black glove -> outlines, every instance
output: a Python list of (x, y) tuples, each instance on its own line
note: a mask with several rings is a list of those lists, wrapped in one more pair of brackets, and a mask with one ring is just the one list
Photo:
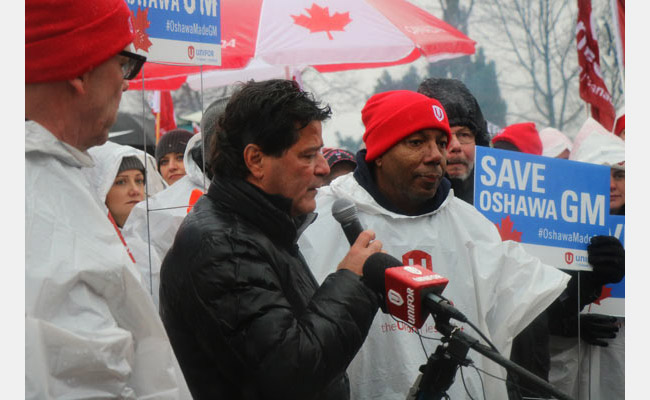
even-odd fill
[(598, 285), (602, 285), (610, 283), (617, 283), (621, 281), (625, 275), (625, 251), (620, 241), (615, 236), (593, 236), (587, 248), (588, 258), (588, 262), (593, 268), (593, 276), (594, 282)]
[(618, 331), (617, 318), (610, 316), (598, 314), (576, 314), (576, 315), (562, 319), (562, 321), (556, 321), (556, 329), (550, 329), (552, 334), (567, 337), (577, 337), (578, 333), (578, 321), (580, 325), (580, 337), (589, 344), (605, 347), (609, 344), (601, 339), (611, 339), (615, 338)]
[(612, 339), (616, 337), (616, 334), (619, 330), (616, 323), (618, 318), (610, 316), (598, 314), (580, 314), (580, 335), (583, 340), (590, 344), (605, 347), (609, 346), (607, 342), (599, 339)]

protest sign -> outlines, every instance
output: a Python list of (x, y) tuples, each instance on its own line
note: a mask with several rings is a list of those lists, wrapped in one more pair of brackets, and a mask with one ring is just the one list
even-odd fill
[(138, 53), (147, 56), (147, 61), (155, 61), (203, 65), (221, 65), (221, 41), (220, 0), (125, 0), (133, 16), (132, 22), (135, 33), (134, 46)]
[[(497, 226), (503, 240), (514, 240), (522, 243), (527, 252), (541, 259), (544, 263), (566, 270), (588, 271), (592, 269), (588, 262), (587, 246), (594, 235), (614, 235), (624, 242), (624, 216), (609, 216), (610, 167), (478, 146), (476, 148), (474, 206)], [(614, 285), (609, 285), (603, 291), (604, 296), (620, 296), (621, 304), (616, 305), (610, 314), (617, 315), (624, 313), (624, 282)]]

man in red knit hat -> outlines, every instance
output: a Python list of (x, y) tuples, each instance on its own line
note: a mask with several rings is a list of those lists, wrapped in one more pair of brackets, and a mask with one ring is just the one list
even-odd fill
[[(319, 283), (332, 271), (328, 261), (342, 256), (348, 247), (340, 226), (330, 214), (333, 201), (343, 198), (355, 203), (361, 225), (375, 231), (385, 251), (406, 264), (419, 264), (450, 279), (444, 294), (474, 323), (481, 327), (501, 353), (509, 356), (512, 339), (563, 292), (569, 276), (527, 254), (518, 242), (503, 242), (494, 225), (468, 203), (456, 197), (445, 174), (452, 135), (446, 111), (439, 100), (411, 91), (399, 90), (376, 94), (368, 100), (362, 111), (365, 149), (356, 153), (357, 167), (354, 173), (339, 177), (328, 186), (320, 188), (316, 200), (318, 217), (299, 239), (300, 248)], [(405, 398), (428, 354), (423, 354), (420, 340), (412, 328), (384, 314), (377, 314), (369, 331), (368, 338), (347, 370), (351, 381), (352, 399), (388, 399)], [(463, 379), (458, 377), (447, 393), (451, 399), (473, 398), (506, 399), (506, 385), (497, 379), (480, 379), (476, 373), (465, 373)], [(471, 354), (476, 367), (505, 379), (502, 370), (480, 355)], [(429, 337), (441, 338), (430, 318), (421, 329)], [(428, 340), (426, 353), (433, 352), (435, 344)]]
[(25, 11), (25, 264), (25, 393), (27, 399), (60, 398), (190, 398), (187, 387), (150, 294), (142, 285), (142, 278), (82, 172), (82, 168), (93, 167), (93, 160), (86, 150), (106, 142), (110, 126), (114, 123), (122, 92), (127, 88), (127, 80), (135, 77), (146, 58), (129, 51), (134, 37), (130, 11), (123, 0), (26, 0)]

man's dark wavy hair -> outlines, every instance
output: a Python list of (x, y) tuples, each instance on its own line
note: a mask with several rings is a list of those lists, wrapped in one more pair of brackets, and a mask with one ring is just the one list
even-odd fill
[(310, 93), (302, 91), (294, 81), (276, 79), (258, 82), (250, 81), (244, 84), (232, 96), (226, 107), (225, 111), (219, 120), (220, 129), (212, 142), (211, 160), (209, 164), (214, 176), (240, 178), (247, 178), (249, 171), (243, 159), (243, 151), (248, 144), (257, 144), (264, 154), (276, 157), (282, 156), (299, 138), (299, 131), (313, 121), (324, 121), (331, 116), (330, 106), (321, 106)]

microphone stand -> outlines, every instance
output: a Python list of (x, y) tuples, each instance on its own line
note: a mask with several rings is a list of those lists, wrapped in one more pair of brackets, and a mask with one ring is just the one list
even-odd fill
[(538, 389), (541, 394), (549, 395), (561, 400), (573, 400), (572, 398), (559, 391), (547, 382), (515, 363), (499, 354), (490, 347), (482, 344), (475, 338), (465, 333), (458, 327), (449, 323), (451, 315), (435, 306), (429, 297), (425, 297), (425, 304), (429, 310), (437, 310), (433, 314), (436, 329), (443, 335), (442, 342), (437, 348), (435, 352), (429, 356), (427, 364), (421, 366), (419, 371), (423, 374), (418, 378), (419, 382), (414, 398), (418, 400), (437, 400), (449, 398), (446, 392), (452, 384), (459, 366), (468, 366), (471, 362), (466, 356), (470, 348), (502, 366), (509, 372), (516, 375), (529, 382)]

